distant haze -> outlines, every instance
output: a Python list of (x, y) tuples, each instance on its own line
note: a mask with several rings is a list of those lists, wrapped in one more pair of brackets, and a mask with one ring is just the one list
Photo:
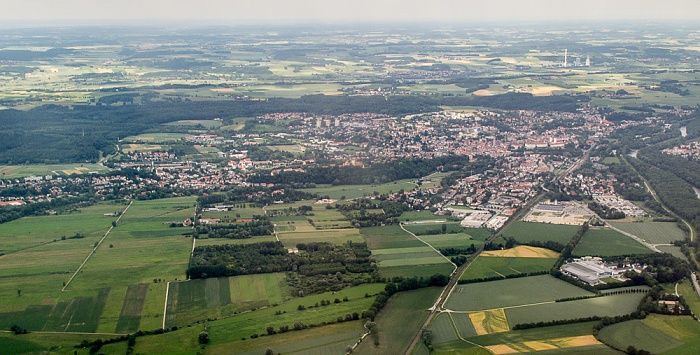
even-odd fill
[(93, 22), (102, 21), (113, 23), (121, 21), (140, 22), (149, 20), (195, 22), (200, 23), (210, 21), (214, 24), (237, 23), (342, 23), (359, 22), (431, 22), (534, 21), (558, 21), (636, 19), (655, 20), (685, 20), (700, 19), (700, 2), (694, 0), (478, 0), (262, 0), (1, 0), (0, 22), (11, 23)]

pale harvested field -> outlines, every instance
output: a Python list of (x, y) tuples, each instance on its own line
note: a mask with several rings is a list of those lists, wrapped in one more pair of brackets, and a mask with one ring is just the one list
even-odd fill
[(533, 258), (558, 258), (559, 254), (553, 251), (547, 249), (529, 246), (520, 245), (513, 248), (504, 250), (500, 250), (486, 251), (482, 252), (481, 256), (508, 257)]
[(551, 96), (555, 90), (562, 90), (562, 88), (554, 86), (543, 86), (539, 87), (534, 87), (530, 90), (533, 95), (536, 96)]
[(483, 89), (473, 92), (474, 95), (479, 96), (493, 96), (496, 94), (491, 91), (487, 89)]
[(510, 331), (505, 312), (503, 309), (494, 309), (481, 312), (469, 313), (469, 317), (478, 335), (483, 335)]

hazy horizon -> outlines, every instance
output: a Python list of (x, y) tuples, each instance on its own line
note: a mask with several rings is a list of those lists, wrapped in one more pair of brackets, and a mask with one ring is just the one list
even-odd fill
[(251, 1), (201, 0), (196, 2), (181, 0), (160, 1), (148, 0), (61, 0), (8, 0), (0, 14), (4, 27), (17, 25), (36, 26), (55, 24), (74, 24), (79, 25), (102, 24), (146, 24), (150, 22), (165, 23), (226, 25), (277, 24), (421, 23), (546, 22), (632, 20), (700, 20), (700, 4), (683, 0), (667, 0), (662, 3), (652, 0), (591, 0), (575, 2), (560, 0), (503, 0), (479, 1), (437, 0), (429, 3), (416, 0), (358, 0), (354, 1), (286, 0)]

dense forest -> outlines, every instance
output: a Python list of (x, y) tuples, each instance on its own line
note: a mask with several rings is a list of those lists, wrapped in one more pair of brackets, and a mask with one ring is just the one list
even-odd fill
[(297, 272), (301, 275), (308, 276), (323, 275), (341, 273), (368, 273), (377, 268), (370, 261), (370, 253), (365, 243), (349, 243), (337, 246), (331, 243), (319, 243), (301, 244), (297, 246), (299, 253), (291, 253), (279, 242), (261, 242), (242, 245), (221, 245), (197, 247), (194, 251), (187, 272), (188, 278), (202, 278), (290, 271)]
[(629, 156), (629, 161), (637, 170), (641, 174), (647, 179), (663, 203), (675, 213), (692, 224), (696, 229), (700, 227), (700, 201), (691, 187), (687, 182), (677, 176), (671, 171), (659, 168)]

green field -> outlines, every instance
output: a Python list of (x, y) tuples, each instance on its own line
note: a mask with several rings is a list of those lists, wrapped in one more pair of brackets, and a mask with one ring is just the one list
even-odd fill
[(603, 229), (590, 229), (586, 232), (581, 240), (571, 254), (577, 256), (611, 256), (635, 254), (643, 254), (652, 253), (652, 251), (633, 239), (608, 228)]
[(645, 222), (641, 223), (627, 222), (609, 222), (615, 227), (626, 232), (634, 235), (652, 244), (670, 244), (675, 241), (685, 239), (686, 237), (685, 233), (673, 222)]
[[(213, 319), (207, 322), (211, 340), (211, 349), (221, 349), (227, 346), (236, 346), (242, 338), (249, 339), (242, 342), (254, 342), (249, 349), (265, 348), (264, 337), (257, 343), (249, 337), (254, 334), (266, 334), (266, 326), (272, 326), (276, 329), (286, 324), (291, 329), (294, 322), (301, 322), (307, 325), (335, 321), (338, 316), (343, 316), (348, 313), (361, 312), (369, 307), (374, 301), (374, 297), (365, 297), (365, 294), (373, 295), (384, 289), (384, 284), (366, 284), (331, 293), (317, 294), (289, 300), (272, 307), (258, 309), (254, 311), (241, 313), (228, 317), (222, 317), (217, 320)], [(190, 327), (180, 327), (179, 331), (146, 338), (147, 340), (137, 342), (135, 353), (160, 354), (190, 354), (201, 350), (197, 342), (197, 334), (203, 329), (201, 325), (194, 325)], [(350, 301), (315, 307), (315, 304), (325, 300), (342, 299), (347, 296)], [(306, 310), (298, 310), (298, 305), (304, 305)], [(297, 332), (289, 332), (292, 336)], [(343, 348), (349, 344), (343, 344)]]
[(403, 230), (397, 225), (388, 225), (390, 226), (362, 228), (361, 232), (367, 240), (368, 246), (374, 255), (378, 263), (380, 274), (384, 277), (404, 276), (408, 275), (417, 276), (431, 276), (438, 273), (443, 274), (450, 274), (454, 269), (453, 265), (440, 254), (431, 249), (422, 242)]
[(231, 219), (246, 219), (253, 218), (253, 216), (262, 216), (266, 213), (260, 208), (253, 208), (248, 207), (244, 208), (235, 208), (230, 211), (203, 211), (203, 217), (208, 218)]
[(477, 248), (484, 244), (484, 240), (475, 240), (472, 235), (464, 233), (458, 233), (454, 234), (425, 235), (419, 237), (419, 238), (437, 249), (453, 247), (451, 248), (469, 248), (473, 244)]
[(462, 275), (460, 279), (466, 280), (470, 280), (482, 278), (499, 277), (504, 277), (510, 275), (525, 274), (550, 270), (557, 260), (550, 258), (529, 258), (507, 257), (483, 256), (479, 256), (468, 267)]
[(627, 294), (615, 295), (565, 302), (550, 303), (517, 308), (506, 309), (506, 314), (511, 328), (517, 324), (544, 322), (548, 321), (581, 318), (593, 316), (608, 316), (612, 317), (625, 315), (635, 311), (639, 303), (644, 296), (644, 293)]
[(174, 142), (180, 140), (186, 136), (186, 134), (176, 133), (147, 133), (134, 136), (125, 137), (122, 141), (129, 143), (163, 143)]
[(413, 338), (429, 315), (427, 309), (433, 305), (441, 291), (441, 288), (424, 288), (417, 290), (402, 292), (393, 296), (375, 320), (377, 324), (379, 346), (375, 346), (371, 335), (362, 342), (354, 352), (360, 354), (403, 354)]
[(536, 303), (553, 301), (557, 299), (590, 295), (591, 293), (548, 275), (535, 276), (460, 285), (456, 286), (445, 304), (445, 308), (457, 311), (478, 311), (499, 308), (526, 305)]
[(10, 165), (0, 166), (0, 178), (4, 178), (8, 179), (13, 178), (18, 178), (30, 176), (40, 176), (53, 175), (68, 176), (73, 174), (84, 175), (92, 172), (105, 173), (111, 170), (107, 167), (99, 164), (61, 164), (51, 165), (37, 164), (35, 165)]
[(387, 225), (389, 226), (376, 227), (362, 228), (360, 232), (366, 238), (369, 248), (373, 250), (382, 249), (399, 248), (422, 247), (426, 245), (401, 229), (400, 225)]
[(648, 326), (644, 320), (634, 320), (614, 324), (601, 329), (598, 334), (599, 339), (605, 343), (620, 349), (626, 349), (630, 346), (633, 346), (639, 350), (647, 350), (654, 354), (663, 353), (685, 344), (677, 339), (661, 331)]
[(164, 125), (177, 126), (196, 126), (200, 125), (207, 129), (212, 129), (220, 127), (222, 124), (222, 122), (218, 120), (181, 120), (167, 123)]
[(580, 227), (576, 226), (551, 224), (515, 221), (512, 226), (503, 232), (503, 236), (506, 237), (512, 236), (521, 243), (527, 243), (533, 241), (539, 241), (543, 242), (548, 241), (554, 241), (563, 244), (568, 243)]
[[(134, 202), (84, 266), (62, 293), (62, 288), (93, 249), (96, 242), (105, 235), (117, 217), (104, 215), (124, 211), (126, 205), (119, 203), (102, 203), (69, 213), (52, 216), (27, 217), (0, 225), (0, 244), (6, 254), (1, 260), (0, 283), (8, 285), (0, 295), (0, 309), (3, 328), (8, 328), (11, 323), (25, 323), (30, 330), (119, 333), (134, 332), (140, 329), (153, 329), (161, 327), (166, 283), (153, 283), (155, 279), (168, 280), (183, 278), (192, 239), (182, 237), (183, 228), (169, 228), (169, 221), (183, 219), (193, 214), (194, 197), (172, 199)], [(85, 238), (71, 239), (76, 232), (83, 234)]]
[(443, 313), (436, 316), (432, 321), (429, 328), (433, 333), (434, 337), (433, 343), (438, 344), (448, 342), (455, 341), (459, 339), (449, 313)]
[[(58, 336), (52, 333), (31, 333), (18, 336), (11, 333), (0, 332), (0, 348), (3, 354), (41, 354), (45, 353), (67, 355), (74, 355), (75, 352), (80, 355), (89, 355), (89, 349), (77, 348), (73, 348), (83, 340), (88, 340), (93, 341), (99, 339), (104, 339), (105, 335), (93, 334), (62, 334)], [(123, 350), (120, 354), (126, 351), (125, 345)]]
[(336, 200), (347, 199), (353, 199), (367, 196), (371, 196), (375, 194), (375, 192), (381, 194), (387, 194), (393, 192), (397, 192), (403, 189), (405, 191), (410, 191), (416, 188), (416, 184), (414, 182), (407, 180), (402, 180), (400, 181), (375, 185), (349, 185), (327, 186), (305, 189), (300, 189), (303, 191), (317, 194), (322, 197), (327, 196), (332, 199)]
[(227, 317), (243, 311), (279, 304), (291, 297), (288, 290), (284, 273), (247, 275), (232, 277), (215, 278), (192, 280), (185, 282), (171, 283), (168, 295), (168, 315), (166, 319), (166, 327), (187, 325), (203, 319)]

